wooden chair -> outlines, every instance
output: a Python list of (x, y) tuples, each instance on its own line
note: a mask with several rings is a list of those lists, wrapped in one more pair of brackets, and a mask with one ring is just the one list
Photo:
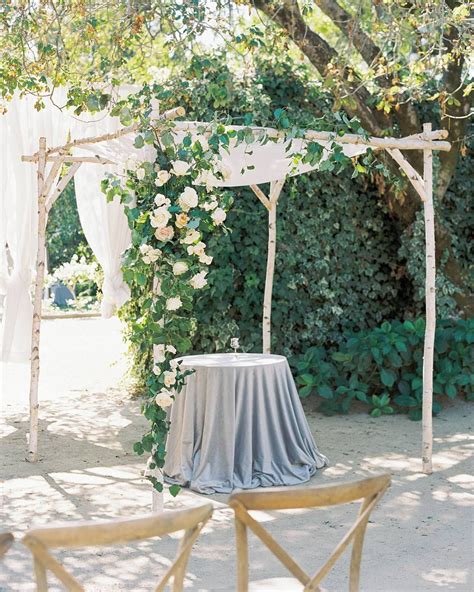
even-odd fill
[[(235, 493), (230, 498), (229, 504), (234, 509), (235, 515), (237, 554), (237, 592), (247, 592), (249, 584), (247, 527), (252, 530), (298, 581), (290, 579), (300, 590), (316, 592), (320, 590), (319, 586), (348, 545), (353, 542), (350, 570), (349, 587), (350, 592), (357, 592), (359, 588), (360, 566), (363, 542), (366, 528), (371, 512), (392, 481), (387, 473), (346, 483), (305, 488), (275, 488), (268, 491), (250, 491)], [(260, 523), (250, 516), (249, 510), (262, 510), (266, 511), (331, 506), (349, 503), (357, 500), (362, 500), (357, 520), (333, 551), (322, 567), (312, 576), (307, 575)], [(284, 590), (290, 590), (287, 578)]]
[(14, 540), (14, 538), (12, 534), (8, 532), (2, 532), (4, 533), (0, 533), (0, 557), (2, 557), (8, 550), (12, 545)]
[(47, 570), (50, 570), (71, 592), (81, 592), (85, 590), (72, 575), (68, 573), (55, 557), (49, 553), (49, 549), (60, 548), (74, 548), (128, 543), (166, 535), (184, 529), (184, 535), (180, 542), (178, 552), (172, 564), (155, 589), (156, 592), (163, 591), (173, 575), (173, 592), (182, 592), (186, 566), (194, 543), (203, 527), (212, 515), (212, 504), (206, 504), (194, 508), (144, 516), (139, 518), (100, 521), (80, 522), (43, 528), (30, 529), (21, 542), (32, 551), (38, 592), (48, 591)]

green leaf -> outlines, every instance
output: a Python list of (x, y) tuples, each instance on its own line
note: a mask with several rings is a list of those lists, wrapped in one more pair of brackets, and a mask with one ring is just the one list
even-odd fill
[(318, 395), (326, 399), (332, 399), (333, 397), (333, 392), (331, 388), (327, 385), (323, 385), (319, 387), (318, 388)]
[(176, 497), (179, 493), (181, 489), (182, 488), (178, 485), (174, 484), (169, 487), (169, 491), (171, 496)]
[(397, 377), (395, 373), (391, 370), (386, 369), (382, 368), (380, 372), (380, 377), (383, 384), (389, 388), (393, 386), (395, 382)]

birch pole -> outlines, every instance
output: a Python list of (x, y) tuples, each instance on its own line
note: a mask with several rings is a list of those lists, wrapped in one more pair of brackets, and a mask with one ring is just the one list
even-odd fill
[[(436, 299), (435, 288), (436, 274), (434, 213), (433, 198), (433, 176), (432, 149), (424, 149), (424, 191), (426, 199), (424, 203), (425, 241), (426, 252), (425, 257), (426, 266), (425, 277), (425, 295), (426, 323), (424, 343), (423, 372), (423, 393), (422, 426), (423, 431), (422, 442), (422, 467), (425, 474), (432, 474), (432, 411), (434, 346), (436, 323)], [(423, 131), (431, 134), (431, 123), (423, 124)]]
[(38, 197), (37, 201), (38, 215), (37, 227), (38, 227), (35, 287), (34, 294), (32, 328), (32, 344), (30, 366), (31, 370), (29, 399), (30, 405), (30, 423), (27, 454), (25, 459), (29, 462), (36, 462), (38, 449), (38, 428), (39, 412), (38, 393), (40, 362), (39, 351), (41, 319), (42, 296), (45, 270), (45, 241), (46, 219), (46, 195), (44, 190), (45, 180), (46, 152), (46, 138), (40, 136), (39, 143), (37, 174), (37, 189)]
[(271, 354), (271, 319), (272, 297), (274, 273), (276, 250), (276, 237), (277, 203), (284, 181), (271, 182), (268, 215), (268, 241), (267, 262), (264, 294), (263, 315), (262, 331), (263, 353)]

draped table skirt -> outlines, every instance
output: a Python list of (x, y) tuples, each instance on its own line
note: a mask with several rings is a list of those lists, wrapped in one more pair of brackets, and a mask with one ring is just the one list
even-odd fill
[(180, 358), (181, 368), (195, 370), (186, 380), (186, 384), (173, 403), (170, 415), (171, 421), (164, 472), (166, 482), (185, 486), (201, 493), (228, 493), (235, 489), (247, 489), (272, 486), (293, 485), (308, 481), (315, 472), (327, 464), (327, 458), (319, 452), (310, 431), (286, 358), (282, 356), (259, 354), (210, 354)]

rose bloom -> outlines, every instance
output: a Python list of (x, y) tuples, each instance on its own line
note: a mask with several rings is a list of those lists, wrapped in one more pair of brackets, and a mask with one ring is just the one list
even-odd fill
[(175, 370), (179, 367), (179, 361), (174, 359), (170, 361), (170, 367)]
[(153, 346), (153, 354), (155, 362), (156, 363), (161, 363), (165, 361), (165, 345), (163, 344), (158, 344)]
[(162, 253), (160, 249), (155, 249), (149, 245), (143, 243), (139, 249), (142, 254), (142, 259), (144, 263), (148, 264), (156, 262), (159, 257), (160, 257)]
[(196, 242), (200, 239), (201, 235), (200, 234), (196, 229), (192, 229), (188, 230), (184, 238), (180, 241), (181, 243), (191, 245), (191, 244)]
[(175, 347), (171, 345), (167, 345), (166, 348), (166, 352), (173, 353), (171, 354), (176, 354), (176, 350), (177, 351)]
[(204, 250), (206, 246), (207, 245), (203, 242), (201, 241), (197, 243), (198, 244), (188, 246), (187, 251), (189, 255), (196, 255), (200, 257), (205, 254)]
[(177, 176), (183, 176), (187, 174), (191, 166), (190, 164), (184, 161), (180, 160), (176, 160), (171, 163), (172, 165), (172, 173)]
[(157, 228), (154, 234), (158, 241), (166, 242), (172, 239), (174, 235), (174, 229), (170, 226), (166, 226), (168, 227), (161, 228)]
[(182, 261), (177, 261), (173, 266), (173, 274), (176, 276), (182, 275), (188, 271), (188, 265), (186, 262)]
[(214, 200), (211, 200), (213, 201), (203, 203), (202, 206), (202, 208), (207, 211), (211, 211), (218, 207), (218, 202)]
[(150, 218), (150, 223), (152, 227), (157, 228), (161, 228), (166, 227), (171, 217), (170, 213), (164, 205), (154, 210)]
[(195, 181), (195, 183), (201, 185), (205, 185), (208, 192), (213, 190), (219, 184), (219, 180), (217, 178), (212, 172), (207, 170), (204, 170), (200, 172)]
[(201, 289), (207, 285), (207, 281), (205, 277), (208, 273), (206, 271), (202, 271), (192, 277), (189, 281), (190, 285), (195, 289)]
[(165, 196), (164, 194), (159, 193), (154, 197), (154, 202), (157, 207), (164, 206), (168, 207), (172, 204), (171, 203), (170, 199)]
[(143, 180), (145, 177), (145, 170), (141, 167), (136, 170), (136, 175), (139, 180)]
[(203, 264), (210, 265), (212, 262), (214, 257), (203, 254), (199, 257), (199, 262)]
[(161, 368), (160, 370), (159, 366), (155, 365), (152, 370), (155, 375), (158, 376), (161, 374)]
[(179, 309), (182, 305), (182, 301), (181, 301), (180, 297), (172, 297), (166, 300), (166, 309), (170, 311), (174, 311)]
[(225, 221), (226, 217), (226, 213), (222, 208), (219, 208), (215, 209), (211, 216), (213, 221), (215, 225), (220, 225)]
[(177, 228), (184, 228), (189, 220), (189, 216), (185, 213), (181, 213), (176, 215), (176, 220), (175, 224)]
[(157, 174), (157, 177), (155, 181), (155, 186), (159, 187), (163, 186), (169, 180), (170, 176), (171, 176), (169, 172), (164, 170), (160, 170)]
[(178, 203), (184, 212), (186, 212), (190, 209), (196, 207), (198, 204), (198, 195), (196, 191), (191, 187), (186, 187), (184, 191), (183, 191), (178, 199)]
[(157, 405), (163, 408), (166, 408), (172, 405), (173, 401), (173, 399), (171, 393), (167, 390), (163, 390), (155, 396), (155, 401)]
[(164, 383), (166, 387), (170, 387), (174, 385), (176, 382), (176, 372), (174, 371), (165, 371), (163, 374), (164, 379)]

